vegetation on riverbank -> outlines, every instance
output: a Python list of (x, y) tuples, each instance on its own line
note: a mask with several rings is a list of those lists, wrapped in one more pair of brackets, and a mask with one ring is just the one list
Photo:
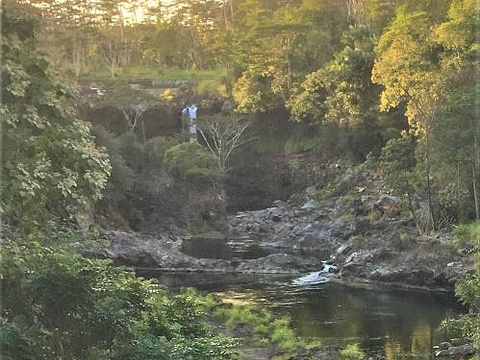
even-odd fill
[(443, 322), (442, 327), (449, 333), (452, 338), (456, 338), (463, 339), (468, 338), (472, 339), (478, 344), (480, 341), (480, 250), (480, 223), (476, 223), (459, 225), (454, 231), (454, 239), (457, 246), (470, 254), (473, 262), (473, 271), (457, 282), (455, 292), (457, 296), (468, 309), (468, 313), (456, 319), (448, 319)]
[[(205, 320), (215, 303), (212, 298), (202, 296), (189, 289), (176, 296), (171, 295), (159, 284), (136, 277), (134, 273), (113, 266), (109, 261), (88, 259), (77, 251), (79, 234), (62, 233), (52, 240), (53, 234), (32, 236), (28, 239), (4, 238), (2, 253), (2, 306), (1, 341), (2, 357), (6, 359), (143, 359), (180, 359), (191, 358), (208, 360), (213, 359), (230, 359), (237, 344), (235, 340), (219, 333)], [(68, 238), (77, 243), (68, 243)]]

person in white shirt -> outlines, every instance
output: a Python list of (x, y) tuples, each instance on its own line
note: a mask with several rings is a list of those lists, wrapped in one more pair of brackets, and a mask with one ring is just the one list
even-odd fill
[(195, 120), (197, 117), (197, 109), (196, 105), (192, 104), (188, 109), (189, 118), (193, 120)]
[(192, 143), (197, 141), (197, 128), (195, 120), (196, 120), (197, 116), (197, 107), (193, 104), (188, 107), (189, 124), (190, 142)]

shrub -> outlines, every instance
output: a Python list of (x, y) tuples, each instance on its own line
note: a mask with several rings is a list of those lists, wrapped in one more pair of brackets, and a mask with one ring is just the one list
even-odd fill
[(146, 154), (150, 167), (159, 167), (163, 162), (166, 151), (181, 142), (181, 139), (171, 136), (167, 137), (163, 136), (158, 136), (148, 140), (145, 145), (145, 150)]
[(456, 319), (447, 319), (442, 324), (442, 328), (449, 332), (449, 336), (460, 336), (473, 338), (478, 347), (480, 340), (480, 311), (479, 307), (480, 299), (480, 222), (475, 222), (470, 224), (463, 224), (458, 226), (454, 231), (454, 242), (457, 247), (468, 248), (474, 260), (474, 269), (473, 273), (468, 274), (461, 279), (457, 281), (455, 288), (456, 295), (468, 309), (468, 313), (463, 315)]
[(294, 332), (290, 326), (290, 320), (287, 318), (281, 318), (274, 321), (272, 326), (273, 330), (271, 338), (272, 338), (272, 342), (276, 344), (280, 349), (285, 350), (291, 350), (299, 346), (301, 343)]
[(341, 359), (346, 360), (359, 360), (364, 358), (365, 354), (361, 349), (358, 344), (348, 344), (341, 352)]
[(134, 273), (112, 266), (109, 261), (88, 259), (74, 251), (67, 241), (79, 242), (79, 238), (53, 235), (63, 241), (65, 245), (47, 245), (42, 236), (31, 237), (26, 241), (22, 239), (4, 239), (1, 264), (2, 306), (0, 320), (0, 345), (3, 357), (10, 360), (23, 359), (132, 360), (192, 359), (201, 360), (219, 360), (230, 359), (236, 342), (225, 336), (216, 334), (212, 327), (205, 320), (215, 303), (213, 298), (200, 296), (191, 289), (175, 296), (170, 296), (155, 282), (137, 278)]
[(190, 186), (202, 188), (217, 184), (221, 177), (221, 172), (215, 157), (197, 143), (184, 143), (172, 147), (165, 152), (164, 160), (166, 171), (176, 179), (185, 182)]
[[(289, 351), (301, 347), (307, 347), (310, 345), (300, 340), (295, 333), (290, 324), (290, 318), (286, 317), (281, 317), (272, 321), (272, 314), (268, 311), (251, 308), (244, 306), (234, 306), (230, 308), (222, 308), (217, 311), (217, 315), (223, 317), (227, 326), (246, 325), (250, 330), (253, 336), (254, 344), (264, 346), (270, 343), (276, 345), (280, 350)], [(319, 346), (317, 341), (314, 346)]]

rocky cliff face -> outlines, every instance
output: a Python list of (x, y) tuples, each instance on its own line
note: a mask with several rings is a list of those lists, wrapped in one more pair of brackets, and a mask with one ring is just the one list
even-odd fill
[(438, 233), (428, 236), (419, 234), (415, 224), (401, 211), (402, 205), (400, 197), (394, 196), (385, 191), (380, 181), (369, 171), (356, 171), (344, 176), (323, 200), (307, 195), (294, 196), (287, 202), (275, 201), (274, 206), (263, 210), (239, 213), (229, 218), (230, 236), (256, 238), (260, 247), (278, 249), (286, 253), (315, 256), (319, 259), (328, 257), (327, 263), (335, 265), (336, 278), (353, 279), (423, 287), (453, 289), (454, 281), (469, 269), (468, 258), (454, 249), (448, 232)]
[(456, 279), (469, 269), (468, 257), (452, 248), (449, 233), (438, 233), (430, 236), (420, 235), (414, 223), (401, 210), (401, 199), (386, 192), (377, 178), (370, 171), (356, 171), (343, 176), (335, 187), (330, 187), (329, 194), (323, 198), (305, 194), (292, 196), (288, 201), (275, 201), (271, 207), (261, 210), (240, 212), (228, 217), (225, 233), (197, 235), (193, 237), (184, 232), (161, 237), (150, 237), (117, 232), (108, 234), (111, 240), (110, 256), (123, 264), (168, 270), (300, 273), (319, 270), (326, 264), (333, 265), (335, 278), (346, 280), (351, 279), (421, 287), (452, 289)]

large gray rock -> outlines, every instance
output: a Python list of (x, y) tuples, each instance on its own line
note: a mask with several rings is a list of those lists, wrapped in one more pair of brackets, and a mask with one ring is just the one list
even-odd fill
[[(445, 358), (459, 358), (463, 359), (468, 358), (472, 356), (476, 353), (476, 349), (474, 348), (473, 344), (465, 344), (461, 346), (455, 347), (448, 343), (443, 343), (439, 345), (439, 350), (435, 354), (436, 357)], [(443, 344), (445, 346), (440, 346)]]
[(178, 267), (186, 268), (195, 267), (195, 259), (189, 257), (179, 252), (179, 242), (166, 237), (157, 238), (151, 236), (115, 231), (107, 234), (111, 244), (109, 249), (114, 260), (118, 263), (136, 267), (172, 269)]

